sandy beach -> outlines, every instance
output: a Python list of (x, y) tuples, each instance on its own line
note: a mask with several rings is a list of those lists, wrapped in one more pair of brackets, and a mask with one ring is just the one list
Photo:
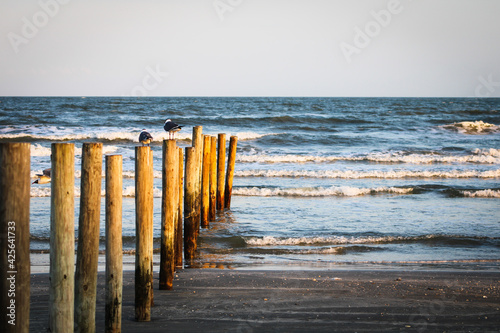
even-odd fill
[[(496, 271), (470, 271), (378, 269), (349, 269), (321, 271), (305, 270), (232, 270), (231, 269), (185, 269), (177, 271), (173, 291), (158, 291), (158, 274), (155, 273), (154, 305), (151, 322), (135, 322), (134, 317), (134, 271), (124, 271), (122, 332), (332, 332), (384, 332), (393, 331), (426, 332), (498, 332), (500, 325), (500, 273)], [(48, 273), (40, 273), (31, 275), (31, 332), (46, 332), (48, 317)], [(104, 331), (104, 274), (100, 271), (98, 279), (97, 314), (97, 332)]]

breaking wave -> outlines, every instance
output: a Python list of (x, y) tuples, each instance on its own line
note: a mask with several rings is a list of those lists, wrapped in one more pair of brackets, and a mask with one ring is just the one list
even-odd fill
[[(50, 130), (42, 133), (32, 133), (28, 130), (25, 130), (21, 133), (0, 133), (0, 139), (24, 139), (30, 141), (38, 140), (55, 141), (74, 141), (81, 140), (114, 141), (138, 142), (138, 137), (141, 131), (136, 129), (131, 129), (127, 131), (108, 131), (88, 133), (82, 133), (76, 134), (67, 130), (58, 131), (52, 134)], [(255, 140), (267, 136), (272, 136), (277, 134), (263, 134), (252, 132), (239, 132), (235, 133), (226, 133), (226, 139), (233, 135), (238, 137), (238, 140), (244, 141), (249, 140)], [(168, 133), (164, 131), (149, 131), (153, 137), (153, 142), (161, 143), (164, 140), (168, 140)], [(178, 141), (192, 141), (192, 135), (190, 131), (177, 132), (175, 136)], [(46, 155), (31, 155), (34, 156), (48, 156)], [(32, 154), (37, 152), (32, 149)], [(218, 134), (208, 134), (216, 136)]]
[(350, 170), (346, 171), (330, 170), (315, 171), (301, 170), (244, 170), (235, 172), (235, 177), (278, 177), (301, 178), (328, 178), (351, 179), (377, 178), (382, 179), (420, 178), (496, 178), (500, 177), (500, 169), (484, 171), (471, 170), (463, 171), (456, 170), (448, 171), (434, 171), (430, 170), (418, 171), (399, 170), (383, 171), (354, 171)]
[(500, 149), (489, 148), (483, 149), (475, 148), (470, 155), (442, 155), (438, 153), (431, 152), (426, 154), (419, 154), (402, 152), (373, 153), (357, 156), (329, 156), (307, 155), (291, 154), (283, 155), (261, 154), (237, 155), (237, 161), (243, 163), (266, 163), (270, 164), (275, 163), (324, 163), (342, 161), (362, 161), (380, 163), (403, 163), (420, 164), (443, 163), (464, 163), (487, 164), (500, 164)]
[(379, 153), (373, 153), (362, 156), (328, 156), (306, 155), (299, 155), (295, 154), (281, 155), (256, 154), (250, 155), (237, 155), (237, 161), (243, 163), (266, 163), (270, 164), (275, 163), (324, 163), (342, 161), (354, 161), (352, 162), (362, 161), (380, 163), (401, 163), (420, 164), (443, 163), (464, 163), (487, 164), (500, 164), (500, 154), (498, 149), (477, 149), (473, 151), (473, 155), (457, 156), (445, 156), (437, 154), (407, 154), (403, 152)]
[[(51, 187), (31, 187), (30, 192), (30, 197), (51, 197)], [(135, 186), (130, 186), (123, 189), (123, 197), (135, 197)], [(162, 198), (162, 192), (161, 188), (153, 188), (153, 198)], [(81, 192), (79, 187), (75, 187), (74, 192), (74, 197), (81, 197)], [(104, 197), (105, 195), (105, 189), (101, 189), (101, 196)]]
[(447, 125), (443, 125), (442, 128), (455, 131), (464, 134), (475, 135), (488, 134), (500, 131), (500, 126), (499, 126), (481, 121), (463, 121), (465, 122), (460, 122)]
[(486, 189), (485, 190), (469, 191), (461, 191), (461, 193), (464, 197), (479, 198), (500, 198), (500, 190)]
[[(42, 145), (38, 144), (33, 144), (30, 148), (30, 155), (40, 157), (51, 156), (51, 148), (49, 147), (43, 147)], [(103, 145), (102, 155), (113, 153), (119, 149), (117, 146), (107, 145)], [(77, 156), (82, 154), (82, 148), (80, 147), (76, 147), (75, 145), (75, 155)]]
[(249, 246), (309, 246), (313, 245), (317, 246), (334, 245), (367, 244), (380, 244), (403, 243), (440, 243), (444, 244), (467, 243), (482, 243), (486, 241), (490, 241), (497, 242), (500, 238), (496, 237), (473, 237), (457, 235), (444, 235), (430, 234), (432, 235), (410, 236), (372, 236), (350, 237), (343, 236), (321, 237), (276, 237), (272, 236), (256, 237), (244, 237), (245, 243)]
[(309, 187), (301, 188), (290, 188), (286, 189), (278, 188), (267, 188), (251, 187), (233, 188), (233, 195), (248, 196), (280, 196), (303, 197), (313, 197), (336, 196), (351, 196), (374, 195), (383, 193), (396, 194), (409, 194), (413, 192), (413, 188), (380, 187), (376, 188), (359, 188), (347, 186), (337, 187), (333, 186), (326, 188), (321, 187), (313, 188)]

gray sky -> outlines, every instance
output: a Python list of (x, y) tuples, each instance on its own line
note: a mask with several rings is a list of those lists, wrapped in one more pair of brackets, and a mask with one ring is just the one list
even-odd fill
[(83, 96), (397, 96), (480, 96), (500, 97), (500, 1), (496, 0), (159, 0), (47, 0), (32, 1), (3, 0), (0, 6), (0, 95)]

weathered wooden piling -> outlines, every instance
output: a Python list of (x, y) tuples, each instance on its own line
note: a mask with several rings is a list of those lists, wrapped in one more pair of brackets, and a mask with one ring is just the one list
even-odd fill
[[(30, 243), (29, 220), (30, 196), (30, 143), (0, 143), (0, 272), (1, 309), (3, 314), (0, 320), (0, 332), (29, 332), (30, 305)], [(10, 294), (14, 291), (15, 295)]]
[[(150, 304), (152, 308), (154, 305), (154, 289), (153, 266), (153, 243), (154, 239), (153, 224), (153, 219), (151, 216), (150, 233), (149, 259), (151, 268), (150, 271), (150, 284), (151, 302)], [(152, 190), (150, 198), (151, 202), (152, 211), (153, 209), (153, 205), (154, 195), (153, 191), (154, 181), (153, 156), (153, 152), (151, 148), (149, 151), (149, 162), (151, 169), (149, 173), (151, 186)]]
[(202, 126), (195, 126), (193, 129), (193, 146), (195, 149), (195, 156), (196, 160), (195, 165), (196, 170), (195, 171), (197, 175), (195, 179), (195, 199), (194, 203), (195, 207), (195, 212), (196, 216), (193, 217), (195, 221), (196, 225), (196, 237), (198, 236), (200, 227), (201, 205), (201, 193), (202, 169), (203, 147), (203, 141)]
[(203, 155), (202, 170), (202, 189), (201, 212), (201, 227), (205, 228), (209, 226), (209, 219), (210, 197), (210, 164), (211, 160), (210, 156), (211, 148), (211, 139), (209, 135), (204, 135)]
[(226, 176), (225, 191), (224, 197), (225, 203), (225, 208), (230, 210), (232, 191), (233, 181), (234, 175), (236, 155), (237, 145), (237, 140), (238, 140), (236, 136), (231, 136), (230, 141), (227, 166)]
[(74, 249), (75, 236), (74, 231), (74, 143), (52, 143), (51, 148), (52, 153), (51, 174), (51, 219), (50, 242), (49, 306), (49, 332), (74, 332), (74, 272), (75, 268)]
[(210, 156), (210, 179), (209, 184), (210, 182), (209, 188), (210, 187), (209, 191), (210, 195), (209, 214), (209, 221), (215, 221), (216, 217), (216, 203), (217, 181), (217, 137), (211, 136), (211, 142), (210, 149), (211, 147)]
[(136, 147), (135, 176), (136, 229), (136, 247), (135, 270), (135, 319), (138, 321), (150, 321), (150, 313), (152, 294), (152, 270), (152, 266), (151, 262), (152, 258), (152, 232), (151, 230), (153, 222), (153, 168), (150, 147), (145, 146), (143, 147)]
[(196, 218), (200, 216), (196, 212), (195, 202), (196, 190), (195, 191), (196, 183), (196, 179), (198, 176), (196, 165), (196, 150), (192, 147), (187, 147), (185, 150), (185, 160), (186, 160), (185, 174), (184, 213), (184, 259), (188, 265), (192, 264), (194, 258), (197, 245), (197, 229)]
[(122, 232), (122, 155), (108, 155), (106, 158), (105, 186), (106, 190), (105, 202), (105, 214), (106, 254), (106, 279), (105, 312), (105, 333), (121, 333), (122, 303), (123, 275)]
[(183, 212), (184, 182), (184, 159), (183, 152), (182, 148), (178, 147), (179, 161), (179, 169), (178, 173), (179, 179), (179, 183), (178, 190), (179, 188), (178, 212), (175, 241), (175, 266), (182, 268), (183, 264)]
[(178, 194), (179, 190), (177, 186), (179, 182), (178, 179), (178, 171), (179, 167), (178, 160), (179, 156), (175, 140), (164, 140), (163, 145), (162, 189), (162, 203), (161, 242), (159, 288), (161, 290), (168, 290), (172, 289), (175, 266), (175, 228), (177, 223), (178, 209)]
[(95, 332), (95, 317), (97, 282), (97, 272), (99, 248), (100, 214), (101, 198), (102, 164), (102, 143), (83, 143), (82, 152), (80, 209), (78, 233), (77, 262), (76, 262), (75, 285), (75, 332)]
[(225, 178), (225, 166), (226, 144), (226, 136), (223, 132), (218, 135), (218, 148), (217, 171), (217, 184), (216, 207), (217, 210), (224, 210)]

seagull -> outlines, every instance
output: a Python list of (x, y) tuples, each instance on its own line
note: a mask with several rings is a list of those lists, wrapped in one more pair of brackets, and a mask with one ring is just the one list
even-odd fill
[(175, 138), (175, 132), (176, 132), (180, 131), (183, 126), (179, 126), (179, 125), (173, 122), (169, 119), (167, 119), (164, 124), (164, 128), (169, 134), (169, 139), (174, 138)]
[(150, 143), (153, 139), (153, 138), (150, 133), (145, 130), (147, 129), (143, 129), (139, 136), (139, 143), (140, 141), (143, 145), (148, 145), (148, 147)]
[(36, 176), (40, 177), (31, 184), (43, 184), (50, 183), (51, 179), (51, 168), (47, 168), (42, 171), (42, 174), (37, 174)]

